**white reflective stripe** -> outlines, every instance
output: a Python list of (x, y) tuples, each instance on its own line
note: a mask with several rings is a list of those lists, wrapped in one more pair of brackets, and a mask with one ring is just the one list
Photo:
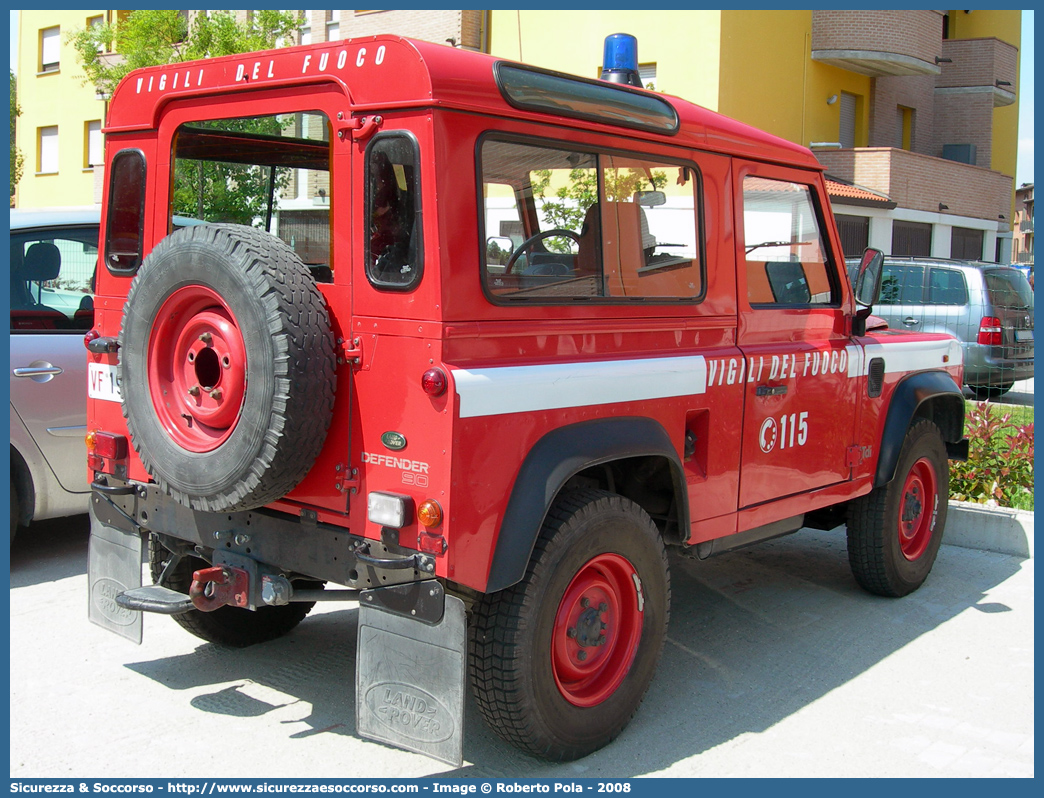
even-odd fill
[(885, 365), (885, 373), (906, 372), (955, 366), (963, 363), (963, 353), (959, 343), (955, 339), (935, 341), (902, 341), (870, 344), (865, 347), (863, 373), (867, 375), (870, 361), (874, 358), (883, 358)]
[(848, 378), (852, 378), (860, 376), (864, 374), (864, 355), (863, 348), (858, 345), (846, 345)]
[(460, 417), (467, 418), (564, 408), (588, 406), (701, 394), (707, 390), (707, 370), (705, 358), (701, 356), (586, 362), (452, 371), (457, 391), (460, 398)]

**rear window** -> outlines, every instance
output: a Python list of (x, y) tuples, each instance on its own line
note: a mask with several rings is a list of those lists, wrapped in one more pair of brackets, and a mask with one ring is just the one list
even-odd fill
[(991, 305), (1000, 308), (1016, 310), (1029, 310), (1033, 308), (1033, 292), (1024, 274), (1018, 270), (1010, 269), (988, 271), (984, 273), (984, 278)]
[(328, 119), (318, 111), (280, 115), (196, 121), (179, 126), (175, 139), (173, 166), (172, 227), (176, 227), (175, 215), (207, 222), (232, 223), (261, 228), (283, 239), (310, 269), (318, 282), (332, 280), (329, 191), (330, 139)]

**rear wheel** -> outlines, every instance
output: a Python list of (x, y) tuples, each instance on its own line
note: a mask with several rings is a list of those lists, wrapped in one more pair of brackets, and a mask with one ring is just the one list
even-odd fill
[(20, 508), (17, 490), (13, 479), (12, 478), (10, 493), (10, 521), (11, 527), (10, 534), (12, 546), (15, 538), (20, 521)]
[(1013, 382), (1009, 382), (993, 386), (988, 386), (970, 385), (968, 386), (975, 398), (981, 401), (998, 398), (1010, 391), (1014, 384)]
[(653, 677), (664, 643), (669, 612), (670, 586), (665, 550), (659, 532), (647, 514), (633, 502), (616, 495), (590, 490), (561, 496), (547, 517), (524, 580), (512, 587), (483, 597), (475, 606), (470, 634), (469, 667), (473, 690), (485, 721), (506, 741), (534, 755), (557, 761), (577, 759), (603, 747), (620, 733), (636, 711)]
[(947, 512), (948, 482), (948, 462), (941, 432), (932, 421), (920, 419), (910, 426), (900, 454), (893, 480), (853, 503), (850, 509), (847, 532), (849, 560), (855, 578), (863, 588), (878, 595), (898, 597), (916, 590), (926, 579), (933, 565), (941, 543)]
[[(314, 606), (314, 602), (295, 602), (289, 604), (263, 608), (253, 611), (236, 607), (225, 606), (209, 612), (194, 610), (172, 616), (177, 623), (190, 633), (206, 641), (234, 647), (245, 647), (284, 636), (300, 623)], [(197, 557), (183, 556), (176, 562), (162, 585), (181, 593), (188, 594), (195, 570), (208, 567), (209, 563)], [(149, 565), (153, 580), (158, 583), (165, 565), (173, 555), (153, 536), (149, 537)], [(324, 583), (311, 581), (296, 581), (293, 586), (298, 589), (321, 589)]]

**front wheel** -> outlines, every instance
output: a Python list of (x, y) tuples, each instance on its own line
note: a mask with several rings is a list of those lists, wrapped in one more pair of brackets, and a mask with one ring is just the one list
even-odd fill
[(930, 572), (941, 544), (948, 506), (948, 462), (941, 432), (935, 424), (924, 418), (911, 425), (902, 448), (894, 479), (851, 504), (847, 532), (849, 562), (857, 582), (869, 592), (890, 597), (903, 596), (919, 588)]
[(476, 605), (470, 630), (469, 669), (476, 701), (488, 724), (506, 741), (530, 753), (555, 761), (575, 760), (605, 746), (622, 731), (636, 711), (652, 679), (665, 641), (670, 599), (670, 583), (664, 544), (653, 522), (641, 508), (624, 497), (588, 489), (561, 496), (546, 519), (524, 580), (508, 589), (483, 597)]

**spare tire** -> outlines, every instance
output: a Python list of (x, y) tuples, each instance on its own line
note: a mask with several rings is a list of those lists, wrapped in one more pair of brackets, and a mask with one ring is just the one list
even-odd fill
[(123, 314), (118, 371), (124, 415), (134, 449), (158, 485), (184, 505), (196, 510), (219, 512), (257, 508), (286, 495), (304, 478), (321, 450), (332, 418), (336, 372), (334, 340), (325, 303), (307, 268), (283, 241), (263, 231), (236, 225), (205, 225), (182, 228), (166, 238), (147, 256), (131, 284)]

